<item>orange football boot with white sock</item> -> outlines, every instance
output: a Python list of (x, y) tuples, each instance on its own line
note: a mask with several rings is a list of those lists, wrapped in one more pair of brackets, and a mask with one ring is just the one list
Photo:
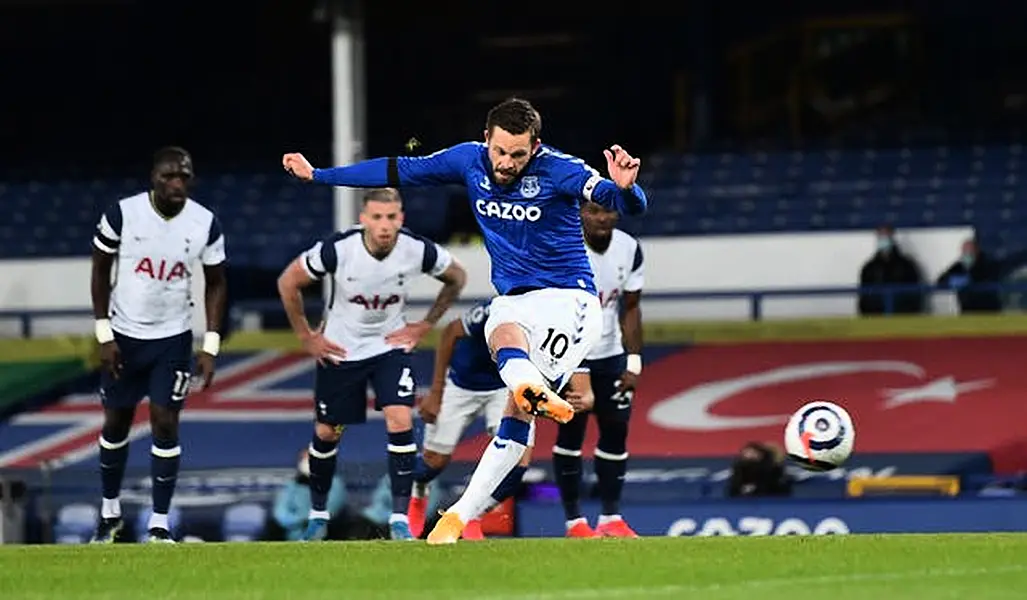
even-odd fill
[(427, 537), (427, 544), (432, 545), (455, 544), (460, 538), (465, 528), (465, 524), (455, 512), (449, 511), (443, 514)]
[(562, 424), (569, 422), (576, 415), (573, 406), (550, 389), (544, 385), (526, 383), (519, 386), (513, 395), (515, 402), (520, 409), (526, 413), (537, 416), (544, 416)]
[(422, 535), (426, 519), (426, 513), (428, 505), (428, 499), (426, 495), (423, 497), (411, 497), (408, 506), (408, 518), (410, 530), (414, 538), (418, 538)]
[(594, 538), (601, 537), (588, 523), (585, 518), (574, 520), (573, 524), (567, 524), (569, 525), (566, 530), (566, 537), (573, 538)]
[(621, 518), (616, 518), (599, 524), (596, 528), (596, 532), (599, 536), (604, 537), (631, 538), (639, 538), (638, 534)]
[(475, 519), (468, 521), (462, 533), (462, 539), (470, 541), (481, 541), (486, 539), (482, 529), (482, 524), (480, 519)]

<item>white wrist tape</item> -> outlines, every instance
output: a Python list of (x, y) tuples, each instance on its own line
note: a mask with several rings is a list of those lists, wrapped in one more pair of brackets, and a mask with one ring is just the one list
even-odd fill
[(626, 370), (636, 375), (640, 375), (642, 371), (642, 360), (640, 354), (631, 354), (627, 356), (626, 363)]
[(216, 332), (211, 332), (209, 331), (204, 334), (202, 346), (202, 350), (203, 352), (212, 356), (217, 356), (219, 352), (221, 339), (219, 334)]
[(97, 319), (94, 324), (95, 336), (100, 345), (114, 341), (114, 333), (109, 319)]

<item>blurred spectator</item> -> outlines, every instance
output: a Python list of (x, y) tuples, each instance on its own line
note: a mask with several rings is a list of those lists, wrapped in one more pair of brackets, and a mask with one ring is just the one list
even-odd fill
[[(290, 541), (301, 540), (306, 527), (311, 504), (309, 482), (310, 475), (307, 450), (305, 448), (300, 454), (295, 478), (280, 489), (275, 499), (273, 507), (271, 529), (280, 529), (281, 531), (268, 532), (268, 539), (284, 539)], [(341, 475), (335, 474), (326, 507), (332, 517), (333, 521), (342, 516), (346, 498), (346, 488)]]
[(938, 285), (957, 291), (961, 313), (981, 312), (998, 312), (1003, 310), (999, 290), (975, 290), (970, 288), (975, 284), (994, 284), (1000, 281), (1000, 265), (981, 252), (976, 241), (971, 238), (963, 242), (961, 255), (938, 279)]
[(731, 468), (731, 475), (727, 491), (728, 497), (749, 497), (790, 496), (792, 492), (792, 480), (785, 470), (783, 453), (773, 445), (757, 442), (750, 442), (742, 448)]
[[(922, 284), (921, 270), (915, 261), (905, 255), (895, 241), (895, 232), (892, 226), (880, 226), (876, 233), (877, 250), (873, 256), (862, 268), (860, 275), (860, 287), (894, 285), (917, 285)], [(919, 290), (894, 294), (892, 308), (893, 314), (911, 314), (922, 313), (924, 304), (923, 295)], [(878, 315), (886, 313), (886, 302), (885, 295), (881, 293), (860, 292), (858, 306), (860, 315)]]

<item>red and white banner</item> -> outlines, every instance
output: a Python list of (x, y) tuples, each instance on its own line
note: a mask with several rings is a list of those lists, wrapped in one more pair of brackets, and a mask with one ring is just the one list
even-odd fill
[[(1027, 435), (1027, 363), (1027, 338), (1019, 337), (777, 343), (753, 343), (684, 348), (645, 367), (636, 396), (629, 440), (629, 451), (636, 457), (707, 457), (732, 455), (748, 441), (782, 442), (783, 427), (790, 413), (809, 400), (825, 399), (840, 403), (851, 413), (856, 426), (856, 453), (903, 453), (988, 451), (1001, 462), (1016, 461), (1015, 449)], [(547, 457), (555, 439), (555, 426), (548, 423), (539, 427), (536, 456)], [(464, 445), (465, 459), (473, 459), (480, 442)], [(591, 427), (586, 449), (594, 447), (595, 427)]]

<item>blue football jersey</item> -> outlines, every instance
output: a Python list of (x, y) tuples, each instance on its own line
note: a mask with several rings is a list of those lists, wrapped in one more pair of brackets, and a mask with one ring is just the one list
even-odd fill
[(625, 214), (641, 214), (647, 207), (647, 197), (638, 185), (624, 191), (579, 159), (542, 145), (519, 176), (510, 186), (494, 182), (486, 144), (469, 141), (426, 156), (374, 159), (350, 166), (314, 170), (314, 180), (321, 183), (359, 187), (387, 185), (398, 187), (461, 184), (465, 186), (491, 260), (492, 282), (497, 292), (503, 295), (519, 288), (575, 288), (597, 293), (582, 236), (580, 214), (580, 200), (592, 201)]
[(484, 327), (489, 314), (490, 300), (474, 306), (462, 315), (461, 320), (466, 336), (457, 339), (450, 363), (449, 378), (454, 384), (463, 389), (475, 391), (490, 391), (504, 388), (505, 385), (491, 356), (485, 336)]

